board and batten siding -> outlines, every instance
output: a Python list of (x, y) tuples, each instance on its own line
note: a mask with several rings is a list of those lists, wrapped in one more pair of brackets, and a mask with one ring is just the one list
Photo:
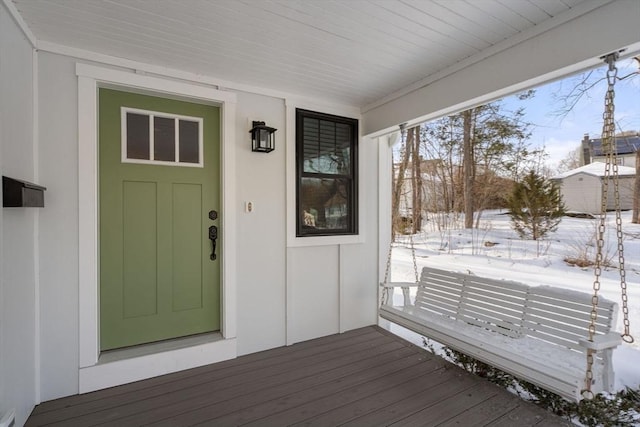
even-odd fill
[[(236, 288), (237, 354), (242, 355), (376, 323), (377, 269), (377, 146), (372, 140), (362, 141), (360, 147), (361, 165), (360, 187), (365, 205), (359, 207), (369, 213), (360, 225), (363, 241), (347, 244), (318, 244), (311, 247), (287, 247), (287, 225), (290, 218), (286, 189), (295, 184), (287, 177), (287, 148), (296, 141), (287, 139), (285, 99), (237, 91), (235, 130), (235, 162), (227, 167), (233, 177), (236, 204), (236, 266)], [(55, 304), (43, 304), (41, 313), (42, 399), (48, 400), (78, 392), (78, 330), (79, 291), (78, 270), (78, 125), (78, 86), (75, 71), (77, 59), (43, 51), (39, 56), (39, 72), (41, 77), (40, 132), (48, 136), (40, 145), (40, 157), (53, 160), (40, 163), (40, 174), (53, 190), (48, 201), (50, 207), (42, 217), (40, 251), (43, 257), (41, 284), (44, 301), (55, 301)], [(268, 154), (251, 152), (248, 130), (252, 120), (262, 120), (276, 128), (276, 150)], [(341, 111), (319, 106), (320, 111), (337, 114)], [(244, 208), (246, 202), (252, 202), (253, 210), (249, 214)]]
[[(38, 326), (36, 322), (38, 314), (38, 271), (37, 241), (39, 208), (0, 208), (0, 417), (10, 411), (15, 411), (16, 426), (24, 423), (38, 399), (37, 378), (40, 367), (37, 345)], [(2, 175), (29, 181), (38, 181), (36, 142), (37, 136), (34, 131), (34, 99), (37, 94), (37, 87), (34, 81), (35, 61), (32, 45), (15, 23), (5, 6), (0, 4), (0, 171)], [(48, 192), (44, 201), (48, 204)]]

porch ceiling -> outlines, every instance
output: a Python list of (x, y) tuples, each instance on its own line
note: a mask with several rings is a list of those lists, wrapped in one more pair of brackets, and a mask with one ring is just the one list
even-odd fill
[(391, 99), (404, 88), (450, 68), (462, 60), (486, 55), (486, 50), (510, 46), (509, 39), (522, 38), (522, 34), (559, 15), (576, 15), (578, 10), (596, 7), (599, 3), (589, 0), (227, 0), (53, 0), (11, 0), (37, 40), (39, 49), (52, 50), (65, 46), (213, 77), (223, 86), (238, 84), (316, 98), (366, 109), (384, 99)]

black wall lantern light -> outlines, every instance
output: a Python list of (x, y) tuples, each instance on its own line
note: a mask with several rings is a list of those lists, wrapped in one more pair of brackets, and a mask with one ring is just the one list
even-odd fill
[(248, 132), (251, 134), (252, 144), (252, 151), (268, 153), (275, 149), (275, 133), (278, 129), (266, 126), (264, 121), (252, 121), (252, 129)]

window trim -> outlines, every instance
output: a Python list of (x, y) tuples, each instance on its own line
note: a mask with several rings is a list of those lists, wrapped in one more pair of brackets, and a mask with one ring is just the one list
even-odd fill
[[(317, 237), (343, 237), (358, 236), (360, 223), (359, 212), (360, 199), (359, 188), (359, 123), (358, 119), (304, 109), (296, 107), (295, 112), (295, 237), (302, 239)], [(303, 122), (305, 118), (313, 118), (348, 125), (351, 129), (350, 152), (350, 175), (307, 172), (304, 171), (303, 128)], [(302, 229), (301, 212), (301, 183), (303, 178), (345, 179), (349, 181), (349, 212), (347, 229), (311, 231)]]

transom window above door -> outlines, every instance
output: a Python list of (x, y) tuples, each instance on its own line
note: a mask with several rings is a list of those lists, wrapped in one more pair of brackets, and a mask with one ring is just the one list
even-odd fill
[(125, 107), (121, 107), (122, 147), (121, 151), (123, 163), (131, 163), (154, 164), (174, 166), (203, 167), (203, 137), (202, 118), (176, 115), (162, 112), (156, 112)]

